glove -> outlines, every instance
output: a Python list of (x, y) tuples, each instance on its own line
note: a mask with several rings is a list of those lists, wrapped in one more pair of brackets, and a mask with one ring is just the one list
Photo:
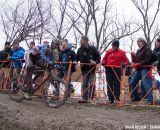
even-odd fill
[(92, 64), (96, 64), (96, 62), (92, 60), (90, 60), (91, 65)]
[(136, 53), (135, 52), (131, 52), (131, 56), (136, 56)]
[(138, 69), (136, 68), (140, 68), (141, 64), (139, 63), (135, 63), (137, 64), (133, 64), (132, 67)]
[(101, 65), (104, 66), (105, 66), (105, 63), (102, 62)]
[(126, 66), (124, 62), (121, 63), (122, 68), (125, 68)]
[(159, 62), (160, 61), (156, 61), (152, 64), (154, 67), (158, 66)]

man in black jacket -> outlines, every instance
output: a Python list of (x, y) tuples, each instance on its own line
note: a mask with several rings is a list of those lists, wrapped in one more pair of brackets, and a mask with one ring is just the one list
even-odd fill
[(87, 102), (88, 99), (91, 99), (91, 101), (94, 97), (95, 88), (94, 79), (96, 72), (96, 64), (100, 63), (100, 60), (101, 58), (99, 53), (95, 47), (89, 45), (88, 42), (88, 37), (84, 36), (82, 36), (81, 39), (81, 46), (78, 50), (77, 55), (77, 61), (80, 61), (81, 65), (81, 69), (83, 78), (83, 84), (82, 89), (83, 87), (83, 92), (82, 97), (83, 99), (78, 102)]
[[(10, 42), (6, 42), (5, 45), (4, 49), (1, 51), (0, 52), (0, 61), (6, 61), (8, 57), (12, 55), (12, 50), (10, 44)], [(10, 66), (9, 67), (9, 62), (4, 62), (6, 63), (0, 63), (1, 65), (1, 67), (6, 68), (6, 67), (9, 68)]]
[[(12, 50), (10, 44), (10, 42), (6, 42), (5, 45), (4, 49), (0, 52), (0, 65), (1, 71), (4, 75), (5, 80), (6, 79), (9, 78), (10, 74), (9, 76), (10, 66), (10, 62), (4, 62), (7, 61), (7, 58), (12, 55)], [(7, 82), (6, 82), (3, 87), (5, 88), (3, 88), (4, 90), (7, 89), (8, 86), (6, 85), (8, 85)]]
[(154, 57), (153, 61), (154, 59), (154, 65), (157, 66), (157, 69), (160, 76), (160, 36), (156, 41), (155, 49), (153, 51)]

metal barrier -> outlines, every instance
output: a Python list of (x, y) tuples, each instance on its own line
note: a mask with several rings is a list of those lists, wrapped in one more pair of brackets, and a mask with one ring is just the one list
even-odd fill
[[(20, 60), (12, 61), (0, 61), (1, 64), (0, 69), (0, 73), (1, 71), (0, 76), (0, 91), (7, 91), (8, 89), (8, 84), (12, 76), (16, 75), (22, 71), (25, 72), (24, 68), (19, 68), (17, 69), (14, 64), (14, 62), (20, 62), (20, 63), (23, 67), (24, 59), (18, 59)], [(8, 63), (7, 67), (6, 65), (5, 68), (3, 66), (5, 63)]]
[[(79, 77), (75, 83), (74, 82), (74, 87), (75, 91), (74, 94), (71, 94), (71, 98), (78, 99), (82, 97), (82, 95), (89, 91), (90, 94), (88, 98), (89, 100), (93, 99), (90, 97), (94, 96), (93, 100), (98, 102), (97, 103), (107, 104), (105, 103), (108, 102), (107, 88), (110, 89), (111, 92), (114, 97), (115, 101), (119, 104), (118, 105), (122, 106), (130, 104), (137, 104), (137, 103), (133, 102), (130, 102), (131, 96), (131, 94), (140, 86), (135, 86), (133, 90), (130, 90), (130, 88), (129, 83), (126, 87), (125, 82), (126, 84), (125, 79), (129, 80), (125, 76), (125, 69), (127, 68), (123, 68), (120, 66), (105, 66), (111, 68), (116, 76), (120, 84), (120, 98), (119, 102), (114, 93), (114, 92), (106, 81), (105, 76), (105, 69), (100, 64), (96, 65), (95, 65), (88, 63), (81, 63), (63, 62), (57, 62), (57, 64), (68, 64), (69, 66), (67, 75), (64, 76), (64, 81), (65, 79), (68, 85), (69, 85), (70, 80), (76, 72)], [(90, 71), (94, 71), (94, 75), (93, 80), (89, 86), (84, 90), (80, 87), (83, 83), (84, 78), (89, 74), (92, 72)], [(81, 76), (81, 72), (80, 69), (83, 65), (92, 66), (92, 67), (83, 77), (78, 75), (79, 73)], [(148, 94), (148, 93), (152, 91), (154, 95), (155, 86), (153, 83), (153, 85), (151, 88), (138, 103), (139, 105), (140, 104), (145, 100), (145, 98)], [(77, 64), (78, 68), (78, 71), (77, 71), (72, 74), (71, 73), (71, 68), (73, 64)], [(118, 76), (115, 70), (115, 68), (119, 68), (122, 69), (122, 73), (121, 80)], [(9, 69), (9, 75), (4, 78), (3, 82), (8, 83), (11, 77), (10, 76), (11, 66)], [(139, 83), (140, 85), (142, 82), (148, 74), (149, 72), (148, 70), (148, 73), (143, 77)], [(152, 69), (156, 72), (157, 72), (156, 68), (152, 66), (142, 66), (145, 67), (152, 67)], [(36, 95), (40, 96), (41, 94), (41, 90), (37, 91)], [(2, 86), (1, 85), (0, 90), (6, 90), (6, 87)], [(156, 104), (156, 101), (154, 96), (153, 103), (154, 104)], [(24, 67), (23, 67), (21, 71), (25, 72), (26, 71)], [(16, 74), (18, 73), (16, 69), (14, 69), (14, 70)], [(42, 81), (45, 76), (45, 74), (43, 74)], [(14, 62), (10, 62), (10, 67), (13, 63)], [(95, 92), (94, 95), (92, 95), (94, 90), (95, 88)], [(129, 77), (133, 74), (131, 73)], [(129, 67), (133, 67), (131, 66), (126, 66)], [(9, 61), (4, 61), (7, 62)]]

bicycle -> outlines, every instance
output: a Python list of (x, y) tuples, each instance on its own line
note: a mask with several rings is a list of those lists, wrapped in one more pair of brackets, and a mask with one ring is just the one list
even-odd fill
[[(35, 85), (31, 94), (31, 96), (34, 96), (36, 94), (37, 90), (41, 89), (42, 99), (47, 106), (55, 108), (59, 107), (63, 105), (67, 99), (68, 88), (66, 82), (63, 80), (57, 77), (53, 77), (52, 74), (52, 70), (55, 71), (58, 69), (55, 65), (54, 66), (50, 66), (49, 69), (43, 70), (45, 69), (35, 69), (34, 72), (35, 74), (39, 72), (48, 73), (46, 77), (45, 76), (41, 83)], [(25, 76), (24, 74), (20, 74), (12, 78), (9, 84), (9, 95), (10, 99), (17, 102), (21, 102), (21, 101), (25, 100), (25, 98), (24, 94), (27, 87), (25, 81)]]

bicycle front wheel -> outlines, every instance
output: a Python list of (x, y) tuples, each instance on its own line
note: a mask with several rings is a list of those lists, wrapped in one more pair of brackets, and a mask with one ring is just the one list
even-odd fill
[(43, 97), (43, 101), (47, 104), (47, 106), (55, 108), (62, 106), (65, 102), (67, 98), (68, 88), (66, 84), (62, 79), (56, 78), (51, 78), (53, 79), (49, 79), (44, 88), (42, 93)]
[(8, 93), (11, 100), (18, 102), (20, 102), (24, 100), (25, 99), (23, 90), (24, 88), (24, 77), (26, 76), (22, 75), (19, 75), (15, 76), (10, 80)]

